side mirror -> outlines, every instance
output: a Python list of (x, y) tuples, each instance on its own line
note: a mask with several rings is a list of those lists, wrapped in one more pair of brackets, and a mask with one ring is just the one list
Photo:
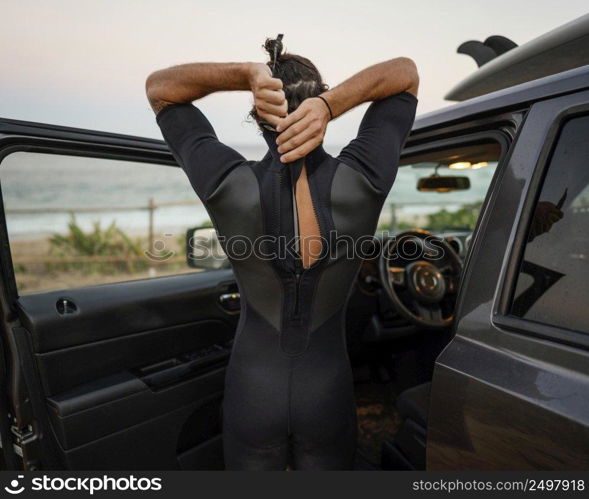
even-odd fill
[(417, 190), (422, 192), (433, 191), (443, 193), (458, 190), (469, 190), (471, 185), (469, 177), (461, 176), (442, 176), (435, 174), (431, 176), (420, 178), (417, 184)]
[(186, 252), (187, 264), (189, 267), (207, 270), (212, 270), (230, 267), (230, 263), (219, 242), (215, 229), (210, 227), (197, 227), (188, 229), (186, 235)]

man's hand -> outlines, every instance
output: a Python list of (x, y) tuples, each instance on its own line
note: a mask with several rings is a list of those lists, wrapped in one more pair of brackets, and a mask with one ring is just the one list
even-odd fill
[(278, 122), (277, 130), (280, 134), (277, 140), (278, 148), (283, 163), (289, 163), (304, 157), (321, 143), (325, 135), (327, 125), (330, 120), (330, 115), (328, 107), (321, 99), (315, 97), (307, 99), (291, 114)]
[(331, 119), (335, 119), (349, 110), (365, 102), (379, 100), (406, 91), (416, 96), (419, 84), (419, 77), (415, 63), (410, 59), (402, 57), (371, 66), (353, 76), (339, 85), (322, 94), (329, 104), (329, 109), (326, 103), (317, 98), (309, 98), (302, 103), (297, 110), (281, 121), (276, 128), (279, 133), (278, 142), (282, 162), (291, 162), (303, 157), (321, 143), (325, 134), (327, 124)]
[(254, 96), (254, 103), (258, 117), (276, 127), (280, 120), (287, 115), (288, 106), (283, 89), (283, 85), (281, 80), (273, 77), (270, 69), (266, 64), (258, 63), (251, 65), (250, 76), (250, 84), (252, 92)]

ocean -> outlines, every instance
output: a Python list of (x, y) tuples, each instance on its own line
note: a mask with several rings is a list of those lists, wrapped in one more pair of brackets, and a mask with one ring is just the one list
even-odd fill
[[(209, 218), (204, 206), (199, 202), (182, 169), (166, 166), (100, 159), (25, 152), (16, 152), (5, 158), (0, 166), (0, 179), (9, 235), (12, 240), (46, 237), (52, 234), (66, 232), (71, 212), (75, 214), (77, 224), (85, 230), (90, 230), (97, 221), (104, 227), (114, 221), (118, 227), (130, 234), (147, 235), (149, 218), (148, 204), (151, 198), (156, 206), (153, 217), (154, 235), (181, 235), (186, 229), (208, 222)], [(451, 211), (465, 204), (483, 199), (495, 168), (489, 167), (474, 171), (458, 172), (471, 177), (471, 190), (443, 194), (418, 192), (415, 187), (419, 177), (431, 174), (433, 169), (402, 167), (387, 202), (396, 204), (398, 214), (419, 216), (444, 207)], [(259, 159), (266, 153), (263, 147), (240, 147), (239, 151), (248, 159)], [(333, 155), (338, 149), (327, 148)]]

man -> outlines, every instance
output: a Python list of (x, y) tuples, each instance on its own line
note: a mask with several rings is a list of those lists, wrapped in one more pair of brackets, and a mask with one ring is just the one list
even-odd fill
[[(241, 295), (241, 314), (226, 379), (223, 420), (225, 462), (228, 469), (262, 470), (307, 469), (351, 469), (357, 440), (353, 381), (345, 344), (343, 327), (347, 300), (362, 259), (340, 248), (333, 237), (356, 241), (374, 234), (380, 210), (395, 178), (401, 148), (412, 126), (417, 102), (418, 75), (413, 61), (405, 58), (393, 59), (367, 68), (329, 91), (311, 60), (282, 52), (281, 35), (265, 44), (271, 58), (270, 63), (192, 63), (154, 72), (147, 80), (147, 94), (164, 137), (210, 215), (232, 264)], [(254, 97), (253, 118), (259, 123), (269, 150), (261, 161), (246, 161), (238, 152), (219, 142), (208, 120), (190, 103), (214, 91), (250, 90)], [(367, 100), (373, 102), (363, 118), (357, 137), (334, 159), (321, 146), (328, 122)], [(233, 249), (232, 240), (237, 236), (250, 242), (252, 251), (246, 253)]]

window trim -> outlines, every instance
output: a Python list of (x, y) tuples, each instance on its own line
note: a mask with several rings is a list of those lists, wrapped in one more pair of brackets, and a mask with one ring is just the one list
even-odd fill
[[(12, 154), (20, 152), (50, 154), (70, 156), (154, 164), (179, 168), (172, 155), (169, 151), (141, 147), (121, 146), (114, 144), (100, 144), (83, 141), (74, 141), (42, 137), (20, 136), (15, 137), (7, 136), (0, 139), (0, 170), (5, 159)], [(9, 305), (15, 309), (19, 297), (7, 226), (1, 180), (0, 182), (0, 274), (6, 300)]]
[(506, 265), (500, 276), (500, 282), (491, 320), (494, 325), (510, 331), (583, 348), (589, 348), (589, 334), (582, 332), (518, 317), (509, 313), (515, 292), (521, 264), (526, 248), (526, 239), (534, 211), (543, 187), (544, 182), (564, 127), (568, 122), (575, 118), (589, 115), (589, 101), (578, 104), (574, 104), (559, 111), (551, 118), (552, 122), (544, 138), (544, 142), (522, 205), (516, 216), (515, 225), (515, 236), (506, 251)]

